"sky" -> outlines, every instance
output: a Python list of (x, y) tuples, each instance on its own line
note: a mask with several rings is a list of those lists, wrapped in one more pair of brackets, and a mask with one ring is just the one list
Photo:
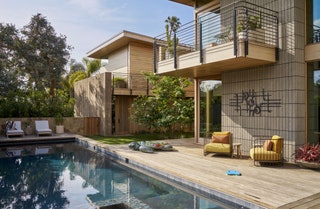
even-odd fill
[(193, 20), (193, 8), (188, 6), (166, 0), (0, 0), (0, 22), (14, 24), (18, 30), (30, 22), (32, 16), (41, 13), (54, 28), (57, 34), (67, 36), (67, 44), (72, 46), (71, 57), (80, 63), (88, 52), (96, 47), (124, 30), (150, 36), (155, 37), (165, 32), (165, 21), (168, 16), (177, 16), (182, 24), (189, 22)]

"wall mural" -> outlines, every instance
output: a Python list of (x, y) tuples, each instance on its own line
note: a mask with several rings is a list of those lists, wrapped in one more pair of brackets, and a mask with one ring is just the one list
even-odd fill
[(252, 90), (246, 91), (242, 91), (242, 93), (238, 93), (234, 94), (234, 96), (230, 101), (229, 105), (233, 107), (235, 107), (235, 111), (239, 112), (241, 117), (244, 113), (250, 116), (261, 116), (263, 111), (264, 112), (270, 113), (274, 107), (280, 107), (281, 103), (280, 104), (281, 99), (271, 99), (271, 97), (270, 93), (265, 92), (264, 88), (261, 92), (255, 92), (255, 90), (250, 89)]

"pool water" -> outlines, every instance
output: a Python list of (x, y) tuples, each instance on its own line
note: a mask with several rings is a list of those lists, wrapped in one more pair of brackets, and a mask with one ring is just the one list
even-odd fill
[(228, 208), (227, 206), (190, 193), (154, 178), (115, 162), (105, 156), (100, 155), (75, 143), (66, 143), (62, 144), (48, 144), (39, 146), (35, 145), (31, 146), (1, 148), (0, 153), (0, 208), (8, 209), (23, 208), (38, 209), (55, 208), (59, 209), (68, 208), (80, 209), (87, 208), (114, 208), (173, 209), (177, 208), (190, 209)]

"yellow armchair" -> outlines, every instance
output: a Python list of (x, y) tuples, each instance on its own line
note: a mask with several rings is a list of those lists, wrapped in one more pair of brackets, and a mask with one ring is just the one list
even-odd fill
[(254, 147), (250, 149), (250, 156), (254, 161), (254, 165), (260, 164), (263, 163), (278, 163), (283, 164), (283, 148), (284, 140), (281, 136), (274, 135), (271, 139), (267, 140), (264, 140), (258, 139), (254, 141)]
[(232, 155), (232, 146), (231, 133), (227, 131), (225, 132), (213, 132), (212, 137), (212, 139), (210, 143), (205, 144), (204, 149), (204, 156), (205, 156), (209, 153), (221, 153), (230, 154), (231, 157)]

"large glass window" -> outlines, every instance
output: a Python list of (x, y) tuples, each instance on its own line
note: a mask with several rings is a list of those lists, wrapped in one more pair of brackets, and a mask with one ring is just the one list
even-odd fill
[(306, 6), (307, 12), (306, 10), (307, 29), (307, 43), (319, 43), (320, 41), (320, 1), (318, 0), (307, 0), (306, 2)]
[[(307, 90), (308, 94), (308, 120), (307, 124), (308, 130), (308, 141), (313, 144), (320, 142), (320, 60), (314, 62), (308, 63), (307, 70), (307, 82), (308, 86)], [(307, 22), (306, 26), (307, 44), (314, 43), (320, 43), (320, 0), (306, 0), (306, 18)]]
[(221, 129), (221, 83), (220, 81), (212, 80), (206, 80), (201, 82), (200, 87), (200, 137), (207, 137), (214, 131), (220, 131)]
[(312, 63), (308, 63), (308, 139), (311, 144), (314, 144), (319, 142), (320, 136), (320, 62), (314, 62)]

